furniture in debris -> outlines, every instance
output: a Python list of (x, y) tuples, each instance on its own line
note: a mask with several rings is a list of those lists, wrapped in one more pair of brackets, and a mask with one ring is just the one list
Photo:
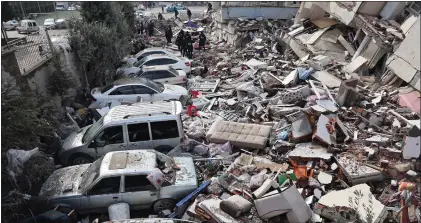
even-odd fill
[(206, 138), (211, 141), (209, 142), (222, 144), (229, 141), (233, 145), (241, 148), (252, 149), (264, 149), (268, 141), (269, 136), (271, 132), (271, 128), (270, 126), (254, 124), (236, 123), (238, 122), (223, 121), (220, 120), (213, 123), (206, 136)]

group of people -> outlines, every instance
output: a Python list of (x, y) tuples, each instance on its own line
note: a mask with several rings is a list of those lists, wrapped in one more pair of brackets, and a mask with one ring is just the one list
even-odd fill
[[(182, 29), (178, 34), (175, 42), (178, 47), (178, 49), (181, 53), (183, 57), (186, 56), (190, 59), (192, 59), (193, 55), (193, 44), (194, 42), (189, 32), (184, 32)], [(206, 37), (202, 31), (199, 36), (199, 48), (202, 49), (202, 48), (205, 50)], [(172, 30), (171, 32), (171, 37), (172, 35)], [(167, 36), (167, 40), (168, 42), (168, 38)]]
[(148, 32), (146, 33), (150, 36), (153, 36), (154, 32), (154, 25), (152, 21), (146, 22), (140, 21), (137, 25), (137, 30), (138, 34), (142, 34), (142, 36), (144, 32)]

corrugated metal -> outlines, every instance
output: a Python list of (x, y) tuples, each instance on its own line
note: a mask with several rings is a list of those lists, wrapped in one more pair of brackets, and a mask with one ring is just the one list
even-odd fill
[(258, 17), (262, 17), (268, 19), (290, 19), (294, 17), (298, 10), (298, 8), (275, 8), (253, 7), (230, 7), (228, 8), (222, 8), (222, 19), (236, 19), (242, 17), (248, 18), (250, 19), (254, 19)]

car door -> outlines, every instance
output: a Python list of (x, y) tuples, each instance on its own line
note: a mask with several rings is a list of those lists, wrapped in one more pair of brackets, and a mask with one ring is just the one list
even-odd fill
[(159, 195), (158, 191), (150, 182), (146, 177), (148, 175), (141, 174), (137, 175), (129, 175), (123, 176), (124, 180), (124, 189), (121, 196), (121, 202), (128, 203), (131, 208), (136, 209), (143, 209), (150, 208), (153, 202), (157, 200)]
[(141, 101), (148, 101), (148, 102), (152, 101), (156, 101), (156, 96), (155, 98), (156, 92), (148, 87), (141, 85), (133, 85), (133, 89), (136, 94), (136, 95), (134, 96), (139, 97), (143, 100)]
[(121, 196), (120, 189), (122, 184), (121, 180), (121, 176), (115, 176), (113, 177), (106, 177), (101, 179), (90, 189), (87, 192), (82, 199), (82, 209), (91, 212), (106, 212), (108, 207), (113, 204), (121, 202)]
[(133, 89), (131, 85), (127, 85), (125, 86), (121, 86), (115, 89), (111, 92), (110, 91), (109, 95), (107, 99), (107, 102), (111, 102), (115, 100), (117, 101), (124, 102), (122, 101), (129, 102), (136, 102), (137, 97), (135, 91), (134, 93)]
[(153, 148), (158, 151), (164, 152), (168, 152), (180, 143), (180, 137), (178, 125), (176, 120), (166, 120), (164, 121), (158, 121), (150, 122), (151, 133), (153, 142)]
[(94, 139), (94, 142), (89, 145), (89, 147), (93, 147), (95, 150), (95, 157), (98, 158), (104, 155), (109, 152), (127, 150), (127, 142), (126, 142), (124, 137), (125, 133), (125, 129), (120, 125), (116, 125), (118, 126), (112, 126), (104, 128)]
[(128, 140), (128, 149), (132, 150), (141, 149), (152, 149), (152, 142), (150, 132), (149, 123), (147, 122), (143, 122), (141, 123), (137, 123), (127, 124)]

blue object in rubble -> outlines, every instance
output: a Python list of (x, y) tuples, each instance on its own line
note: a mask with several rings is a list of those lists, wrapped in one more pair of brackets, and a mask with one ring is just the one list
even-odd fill
[(303, 68), (299, 68), (297, 69), (299, 74), (299, 79), (302, 80), (307, 80), (312, 73), (314, 73), (314, 69), (310, 67), (309, 69)]
[(279, 139), (284, 140), (282, 141), (287, 141), (288, 139), (288, 132), (287, 131), (283, 131), (279, 133), (278, 138)]

